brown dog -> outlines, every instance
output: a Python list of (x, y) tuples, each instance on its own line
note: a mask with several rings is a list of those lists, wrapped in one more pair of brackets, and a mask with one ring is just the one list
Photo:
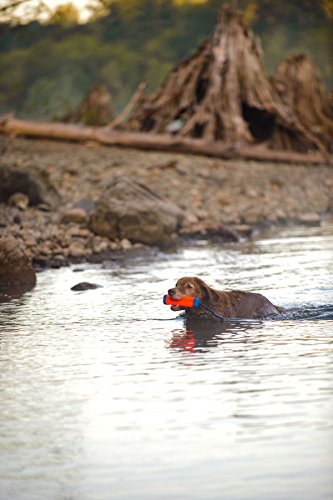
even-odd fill
[[(236, 290), (232, 291), (218, 291), (211, 288), (202, 280), (197, 277), (183, 277), (178, 280), (175, 287), (168, 290), (168, 295), (175, 300), (179, 300), (185, 296), (197, 297), (201, 303), (209, 307), (216, 313), (223, 317), (230, 318), (236, 318), (253, 319), (264, 318), (281, 312), (262, 294)], [(198, 308), (188, 309), (189, 314), (195, 314), (201, 316), (205, 316), (210, 315), (200, 305)], [(172, 310), (177, 311), (185, 308), (178, 306), (171, 306)]]

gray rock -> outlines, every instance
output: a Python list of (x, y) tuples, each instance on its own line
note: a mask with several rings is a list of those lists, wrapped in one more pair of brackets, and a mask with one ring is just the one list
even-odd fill
[(60, 196), (54, 187), (51, 183), (47, 173), (43, 172), (35, 173), (37, 172), (31, 173), (26, 170), (0, 165), (0, 201), (6, 201), (14, 194), (18, 192), (25, 194), (28, 197), (30, 205), (37, 205), (43, 203), (52, 206), (57, 206), (60, 201)]
[(79, 208), (84, 210), (87, 214), (91, 214), (94, 209), (95, 205), (95, 203), (93, 200), (89, 199), (82, 199), (73, 206), (73, 208)]
[(8, 296), (18, 296), (34, 287), (36, 283), (36, 276), (30, 261), (20, 243), (12, 237), (0, 237), (0, 299), (2, 300)]
[(81, 282), (71, 287), (72, 292), (73, 291), (82, 291), (99, 288), (102, 286), (100, 285), (87, 282)]
[(106, 236), (111, 239), (128, 240), (150, 245), (168, 245), (174, 239), (183, 218), (183, 212), (174, 204), (164, 199), (152, 191), (145, 185), (132, 178), (117, 176), (111, 182), (97, 203), (95, 209), (91, 215), (89, 225), (91, 230), (101, 236)]

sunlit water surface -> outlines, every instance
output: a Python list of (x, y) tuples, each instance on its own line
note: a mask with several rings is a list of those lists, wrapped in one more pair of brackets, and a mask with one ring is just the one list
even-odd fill
[[(237, 245), (212, 245), (205, 242), (185, 248), (175, 254), (164, 254), (96, 265), (75, 266), (39, 273), (37, 287), (20, 299), (0, 305), (1, 410), (0, 415), (0, 499), (255, 499), (333, 499), (333, 368), (332, 364), (333, 244), (332, 228), (284, 231), (276, 237)], [(198, 275), (217, 288), (234, 288), (261, 291), (274, 303), (291, 309), (279, 321), (231, 322), (202, 322), (198, 325), (187, 325), (162, 303), (162, 295), (182, 275)], [(81, 280), (101, 284), (103, 288), (75, 293), (69, 289)]]

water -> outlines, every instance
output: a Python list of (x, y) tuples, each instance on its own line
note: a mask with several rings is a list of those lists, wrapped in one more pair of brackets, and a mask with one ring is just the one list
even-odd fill
[[(1, 411), (0, 416), (0, 499), (7, 499), (199, 499), (333, 499), (333, 493), (333, 343), (333, 230), (329, 227), (320, 229), (297, 229), (251, 243), (217, 246), (203, 241), (197, 246), (190, 246), (175, 254), (165, 254), (97, 265), (76, 266), (39, 273), (37, 287), (21, 298), (0, 306)], [(240, 288), (262, 291), (272, 302), (290, 309), (279, 321), (267, 321), (187, 324), (161, 302), (163, 294), (181, 275), (198, 275), (217, 288)], [(99, 283), (104, 288), (74, 293), (69, 288), (80, 281)]]

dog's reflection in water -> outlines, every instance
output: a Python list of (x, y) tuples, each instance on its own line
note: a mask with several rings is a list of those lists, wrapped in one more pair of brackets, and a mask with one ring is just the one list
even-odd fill
[(191, 351), (214, 347), (218, 346), (223, 339), (224, 333), (229, 339), (232, 334), (236, 335), (249, 328), (249, 323), (235, 323), (231, 321), (225, 322), (220, 322), (215, 320), (189, 319), (185, 319), (184, 324), (184, 328), (171, 331), (173, 333), (168, 345), (171, 348), (175, 348), (186, 351)]

